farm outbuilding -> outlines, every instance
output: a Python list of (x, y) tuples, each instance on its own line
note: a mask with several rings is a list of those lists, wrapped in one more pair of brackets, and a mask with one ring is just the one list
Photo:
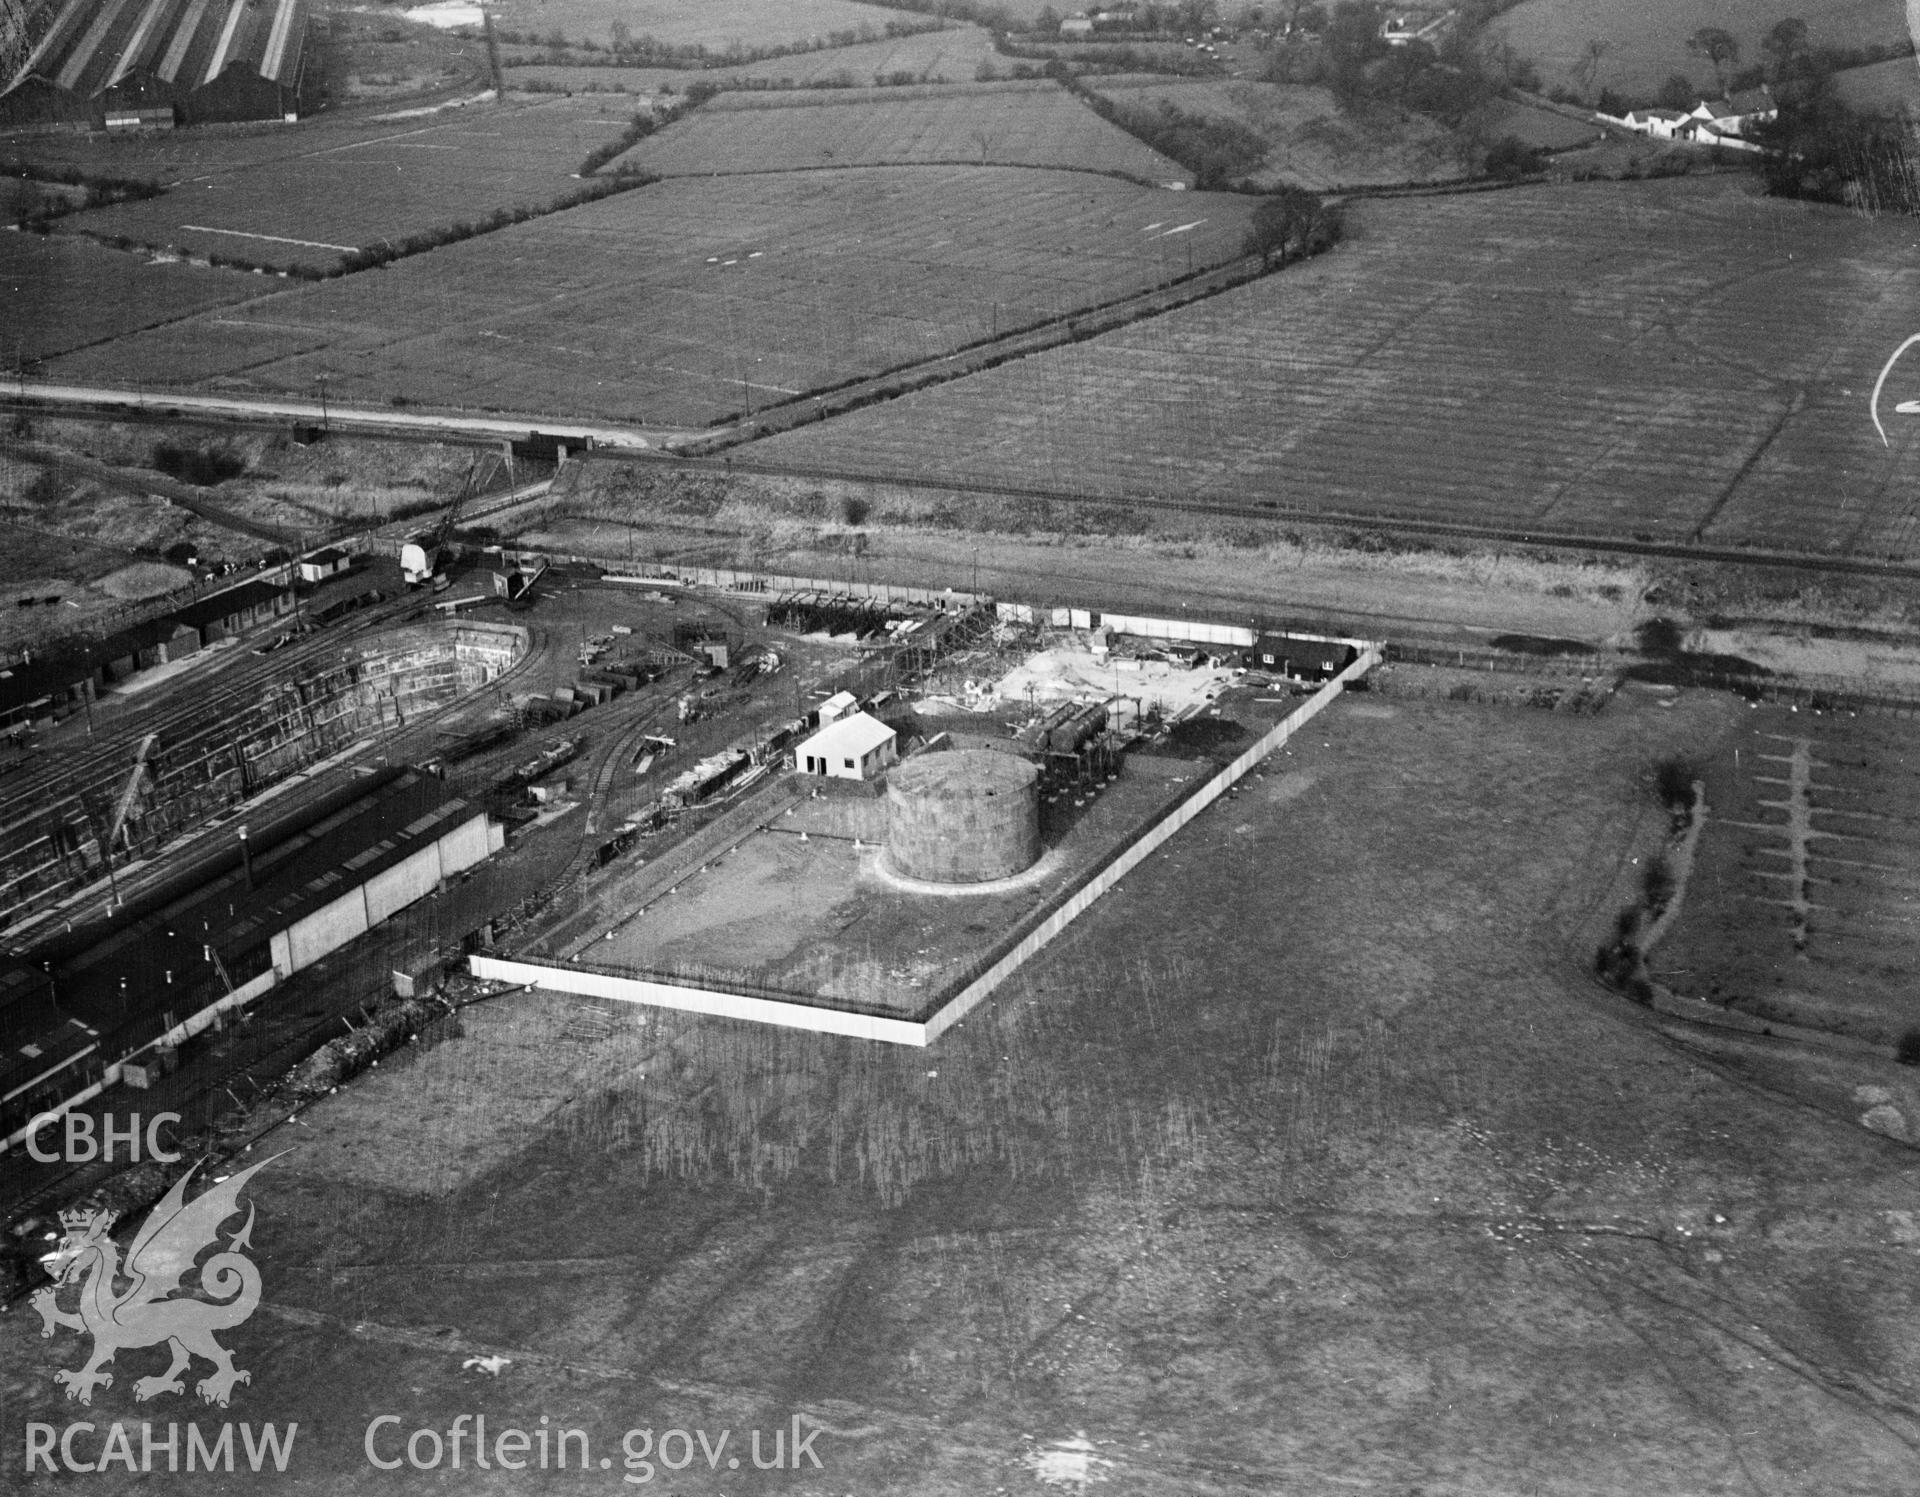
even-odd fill
[(1286, 633), (1262, 633), (1243, 658), (1247, 668), (1296, 679), (1325, 680), (1336, 675), (1355, 659), (1357, 652), (1349, 642)]
[(21, 67), (0, 92), (0, 126), (86, 123), (98, 128), (131, 128), (187, 123), (297, 119), (306, 107), (309, 15), (305, 0), (56, 0), (51, 20)]
[(299, 579), (304, 583), (317, 584), (331, 577), (349, 571), (352, 559), (348, 553), (336, 547), (328, 547), (300, 559), (298, 566)]
[(854, 711), (857, 706), (857, 700), (852, 693), (844, 690), (832, 695), (825, 699), (816, 710), (816, 718), (819, 725), (824, 727)]
[(291, 612), (294, 606), (293, 592), (285, 583), (256, 579), (186, 605), (173, 616), (179, 623), (197, 630), (203, 642), (209, 644), (238, 634), (255, 624)]
[(795, 751), (795, 764), (803, 773), (837, 779), (870, 780), (898, 759), (896, 730), (864, 713), (856, 712), (829, 724), (799, 744)]

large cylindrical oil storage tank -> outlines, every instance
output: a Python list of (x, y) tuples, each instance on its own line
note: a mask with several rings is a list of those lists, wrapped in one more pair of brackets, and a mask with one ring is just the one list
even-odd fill
[(988, 750), (960, 750), (921, 755), (889, 771), (887, 864), (900, 875), (924, 881), (955, 884), (981, 883), (1009, 877), (1030, 867), (1040, 856), (1038, 769), (1030, 762), (1014, 755)]

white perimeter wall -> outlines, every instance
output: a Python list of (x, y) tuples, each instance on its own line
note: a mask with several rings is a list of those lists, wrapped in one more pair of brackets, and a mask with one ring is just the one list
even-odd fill
[(471, 974), (481, 979), (775, 1025), (918, 1046), (927, 1043), (923, 1024), (721, 992), (476, 954), (469, 958)]
[(926, 1046), (963, 1017), (1098, 899), (1306, 724), (1380, 660), (1376, 646), (1357, 641), (1360, 658), (1321, 687), (1294, 712), (1204, 784), (990, 968), (925, 1022), (873, 1017), (811, 1006), (476, 954), (470, 958), (470, 973), (480, 979), (913, 1046)]

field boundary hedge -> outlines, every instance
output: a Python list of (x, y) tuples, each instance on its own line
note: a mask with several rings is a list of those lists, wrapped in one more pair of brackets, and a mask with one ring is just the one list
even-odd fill
[[(827, 87), (818, 84), (796, 85), (788, 87), (755, 84), (719, 86), (726, 99), (713, 105), (715, 112), (844, 107), (863, 102), (830, 96), (855, 91), (839, 85)], [(922, 84), (876, 84), (875, 90), (885, 90), (888, 102), (918, 98), (985, 97), (1000, 95), (1038, 96), (1054, 89), (1050, 79), (1007, 79), (983, 81), (927, 83), (925, 95), (914, 92)]]
[(1008, 333), (963, 344), (949, 352), (797, 396), (753, 412), (739, 411), (720, 420), (752, 423), (747, 431), (736, 426), (677, 449), (684, 456), (706, 455), (989, 370), (1012, 361), (1106, 333), (1229, 290), (1282, 269), (1290, 260), (1267, 261), (1259, 255), (1244, 255), (1234, 260), (1182, 275), (1151, 289), (1048, 319)]
[[(677, 103), (658, 108), (651, 108), (635, 114), (618, 137), (597, 147), (583, 159), (576, 174), (582, 178), (593, 177), (601, 168), (711, 99), (719, 90), (708, 85), (693, 85)], [(635, 173), (632, 168), (616, 168), (615, 176)]]
[(1059, 165), (1027, 162), (990, 162), (956, 158), (924, 160), (785, 166), (746, 166), (736, 170), (712, 169), (660, 172), (653, 179), (660, 181), (702, 180), (717, 177), (780, 176), (850, 172), (964, 168), (973, 170), (1018, 171), (1083, 174), (1120, 181), (1131, 186), (1161, 190), (1163, 183), (1115, 168)]
[(320, 267), (263, 262), (217, 252), (197, 255), (178, 246), (137, 239), (129, 235), (78, 228), (66, 231), (100, 244), (126, 252), (177, 255), (191, 263), (307, 281), (323, 281), (372, 269), (436, 249), (574, 208), (660, 181), (658, 177), (638, 171), (624, 171), (594, 180), (567, 195), (539, 207), (498, 208), (481, 220), (463, 220), (345, 252), (331, 265)]
[(558, 61), (548, 65), (646, 67), (667, 70), (699, 71), (720, 67), (737, 67), (958, 29), (950, 19), (940, 16), (921, 23), (890, 19), (879, 27), (867, 22), (856, 28), (840, 28), (800, 41), (751, 48), (736, 42), (715, 50), (699, 43), (665, 43), (647, 34), (603, 46), (588, 37), (570, 39), (555, 26), (544, 39), (535, 32), (498, 28), (493, 32), (499, 44), (539, 49), (549, 54), (581, 53), (596, 60), (592, 62)]

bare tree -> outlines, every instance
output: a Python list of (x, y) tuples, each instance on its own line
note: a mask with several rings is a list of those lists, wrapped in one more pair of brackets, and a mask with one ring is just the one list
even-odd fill
[(1572, 78), (1583, 94), (1590, 92), (1596, 82), (1599, 64), (1609, 47), (1609, 43), (1604, 39), (1595, 37), (1588, 40), (1582, 52), (1581, 58), (1571, 71)]

